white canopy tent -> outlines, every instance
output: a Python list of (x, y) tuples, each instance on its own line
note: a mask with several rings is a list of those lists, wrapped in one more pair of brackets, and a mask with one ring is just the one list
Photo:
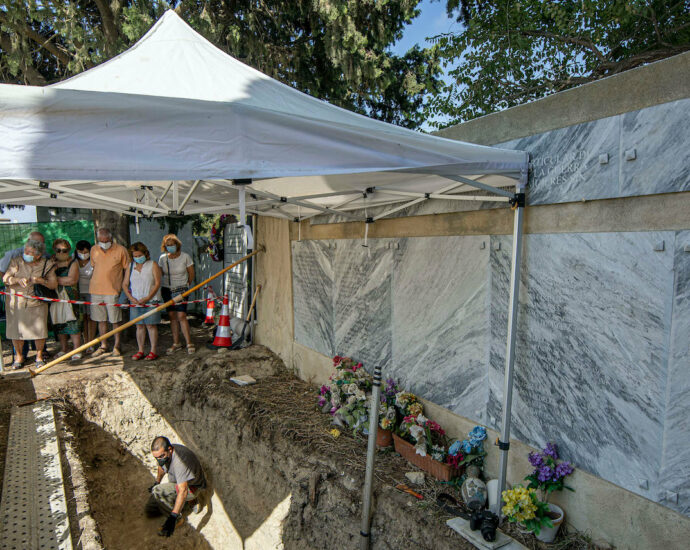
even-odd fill
[[(511, 202), (515, 208), (515, 222), (502, 441), (509, 441), (510, 412), (524, 196), (529, 162), (527, 153), (458, 142), (404, 129), (337, 108), (278, 82), (228, 56), (189, 27), (172, 11), (168, 11), (138, 43), (117, 57), (79, 75), (49, 87), (0, 85), (0, 203), (109, 209), (134, 216), (162, 216), (185, 213), (243, 212), (301, 220), (326, 211), (369, 223), (424, 200), (489, 200)], [(507, 443), (501, 443), (501, 488), (504, 484), (507, 465)], [(390, 205), (374, 218), (363, 218), (361, 208)], [(477, 188), (492, 194), (475, 197), (467, 193)], [(367, 468), (367, 490), (370, 495), (372, 467)], [(370, 439), (369, 458), (373, 461), (373, 439)]]
[[(46, 88), (0, 85), (0, 131), (4, 137), (0, 150), (0, 203), (109, 208), (132, 214), (155, 215), (227, 212), (239, 208), (237, 180), (253, 180), (246, 190), (256, 197), (246, 200), (250, 212), (289, 217), (305, 217), (326, 211), (346, 212), (368, 206), (424, 200), (459, 200), (471, 189), (514, 185), (528, 165), (525, 153), (463, 143), (414, 132), (343, 110), (286, 86), (228, 56), (189, 27), (172, 11), (168, 11), (137, 44), (117, 57), (79, 75)], [(498, 189), (502, 201), (513, 195)]]

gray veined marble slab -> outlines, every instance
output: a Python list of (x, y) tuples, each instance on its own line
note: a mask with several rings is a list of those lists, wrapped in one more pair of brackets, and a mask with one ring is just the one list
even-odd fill
[(292, 241), (293, 283), (294, 337), (297, 342), (326, 355), (333, 355), (334, 342), (333, 277), (333, 244), (329, 241)]
[[(531, 164), (532, 170), (527, 195), (528, 204), (547, 204), (617, 197), (619, 190), (619, 149), (620, 117), (616, 116), (591, 122), (579, 124), (522, 138), (497, 145), (499, 147), (528, 151), (531, 155)], [(600, 164), (599, 155), (607, 155), (609, 161), (605, 164)]]
[(377, 239), (368, 241), (369, 247), (364, 249), (362, 240), (337, 241), (333, 259), (334, 275), (334, 295), (335, 353), (351, 357), (362, 362), (370, 373), (377, 363), (386, 371), (391, 361), (391, 301), (392, 239)]
[[(653, 478), (660, 466), (666, 391), (666, 372), (673, 278), (673, 232), (528, 235), (525, 241), (513, 407), (513, 435), (537, 447), (550, 440), (558, 442), (564, 456), (580, 467), (628, 489), (653, 498), (651, 482), (649, 491), (640, 487), (641, 480)], [(491, 416), (499, 419), (502, 400), (510, 249), (510, 237), (497, 237), (504, 244), (498, 252), (492, 245), (492, 301), (491, 324), (492, 343), (489, 382)], [(667, 244), (666, 250), (656, 253), (653, 246), (663, 239)]]
[(675, 278), (666, 400), (666, 410), (662, 462), (659, 476), (658, 499), (667, 505), (686, 515), (690, 515), (690, 252), (685, 252), (685, 247), (690, 245), (690, 231), (681, 231), (676, 234), (674, 271)]
[(635, 149), (636, 159), (631, 161), (621, 160), (620, 196), (631, 196), (684, 191), (690, 190), (690, 155), (688, 148), (690, 141), (690, 99), (684, 99), (651, 107), (622, 115), (621, 148), (621, 155), (630, 150)]
[(393, 278), (393, 364), (386, 376), (394, 376), (407, 388), (421, 396), (464, 416), (479, 421), (483, 420), (487, 396), (488, 331), (489, 326), (488, 281), (489, 237), (466, 236), (462, 237), (435, 237), (402, 239), (395, 260)]

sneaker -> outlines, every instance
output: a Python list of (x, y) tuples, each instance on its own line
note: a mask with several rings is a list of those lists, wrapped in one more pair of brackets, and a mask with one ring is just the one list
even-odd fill
[(74, 362), (79, 361), (82, 359), (82, 354), (80, 353), (78, 353), (71, 356), (70, 361)]
[(93, 346), (90, 346), (90, 347), (86, 349), (85, 353), (90, 355), (94, 353), (95, 349)]

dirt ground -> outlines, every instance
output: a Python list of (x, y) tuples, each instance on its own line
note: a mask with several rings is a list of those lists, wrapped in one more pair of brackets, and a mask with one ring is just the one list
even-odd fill
[[(358, 547), (366, 441), (343, 430), (337, 439), (330, 436), (330, 417), (316, 411), (316, 388), (292, 375), (272, 352), (259, 346), (223, 353), (205, 349), (202, 343), (212, 337), (208, 329), (198, 325), (193, 329), (198, 351), (193, 357), (180, 352), (153, 362), (132, 362), (130, 357), (135, 350), (133, 338), (124, 344), (124, 358), (108, 356), (53, 368), (31, 380), (0, 380), (0, 462), (4, 463), (4, 448), (10, 407), (37, 398), (52, 397), (65, 433), (82, 467), (85, 483), (77, 485), (69, 499), (85, 503), (87, 511), (72, 510), (73, 536), (84, 548), (127, 549), (152, 547), (186, 549), (221, 548), (263, 549), (276, 547), (299, 550)], [(438, 493), (447, 493), (459, 500), (458, 489), (431, 481), (414, 488), (425, 496), (422, 502), (393, 488), (406, 480), (403, 473), (416, 469), (392, 451), (379, 451), (376, 462), (374, 515), (372, 525), (372, 549), (395, 549), (414, 546), (423, 549), (469, 549), (474, 547), (443, 524), (451, 516), (436, 504)], [(209, 504), (200, 515), (178, 529), (171, 540), (156, 536), (163, 519), (148, 519), (141, 513), (155, 467), (148, 448), (153, 436), (171, 433), (182, 440), (198, 454), (214, 492), (216, 510), (224, 510), (231, 528), (226, 532), (214, 522), (217, 516)], [(231, 375), (249, 374), (259, 381), (255, 386), (239, 387), (228, 380)], [(572, 544), (562, 538), (559, 550), (594, 548), (577, 538)], [(546, 548), (531, 537), (518, 536), (529, 549)], [(95, 518), (98, 532), (88, 533), (83, 515)], [(171, 345), (169, 330), (162, 329), (161, 350)]]

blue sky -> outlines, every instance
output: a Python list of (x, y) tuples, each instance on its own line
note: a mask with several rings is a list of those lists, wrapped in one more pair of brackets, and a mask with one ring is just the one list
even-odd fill
[(427, 0), (423, 0), (418, 6), (421, 11), (420, 15), (409, 25), (405, 31), (403, 38), (396, 43), (392, 49), (393, 52), (399, 55), (403, 54), (417, 43), (422, 47), (430, 45), (425, 38), (446, 32), (459, 30), (459, 24), (447, 16), (446, 11), (446, 0), (439, 0), (435, 1)]

